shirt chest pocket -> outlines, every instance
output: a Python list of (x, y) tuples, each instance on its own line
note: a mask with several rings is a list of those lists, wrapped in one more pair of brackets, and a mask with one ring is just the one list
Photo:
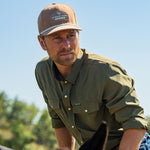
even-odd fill
[(99, 110), (99, 106), (98, 102), (86, 102), (82, 103), (77, 103), (73, 104), (72, 108), (73, 106), (73, 112), (76, 114), (87, 114), (91, 113), (96, 112)]
[(97, 129), (101, 121), (101, 117), (100, 116), (101, 112), (99, 108), (100, 108), (99, 103), (95, 101), (91, 101), (93, 102), (77, 103), (72, 106), (73, 108), (73, 112), (75, 117), (76, 125), (79, 128), (82, 133), (84, 138), (87, 138), (89, 132), (92, 132), (96, 130), (94, 129)]

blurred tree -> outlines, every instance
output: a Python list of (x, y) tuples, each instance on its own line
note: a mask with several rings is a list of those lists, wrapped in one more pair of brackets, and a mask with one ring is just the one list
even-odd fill
[(37, 137), (37, 143), (40, 144), (45, 145), (50, 148), (53, 148), (57, 146), (57, 143), (54, 131), (51, 124), (51, 120), (47, 111), (48, 110), (44, 110), (41, 115), (40, 119), (38, 121), (36, 126), (35, 124), (34, 133)]
[(34, 126), (33, 123), (34, 119), (36, 116), (38, 112), (38, 109), (33, 105), (28, 106), (25, 102), (20, 101), (16, 98), (15, 98), (13, 103), (12, 103), (10, 112), (8, 116), (8, 120), (11, 122), (11, 126), (10, 129), (13, 134), (13, 138), (7, 142), (8, 145), (16, 150), (20, 150), (24, 148), (26, 144), (28, 144), (32, 142), (34, 140), (36, 140), (36, 138), (32, 132)]
[(8, 119), (12, 122), (17, 120), (19, 122), (23, 123), (25, 125), (31, 125), (33, 122), (39, 110), (34, 106), (36, 105), (33, 105), (33, 104), (29, 106), (24, 102), (20, 101), (16, 98), (15, 99), (11, 106), (11, 110), (8, 116)]
[(11, 127), (10, 128), (11, 132), (13, 133), (13, 137), (9, 140), (7, 142), (7, 146), (11, 147), (16, 150), (24, 150), (22, 149), (26, 146), (25, 145), (30, 143), (36, 139), (36, 138), (32, 133), (32, 129), (27, 126), (26, 126), (22, 123), (21, 123), (16, 120), (17, 121), (13, 121), (13, 123)]
[(10, 105), (10, 101), (8, 99), (6, 94), (4, 93), (6, 92), (1, 92), (0, 95), (0, 119), (7, 116), (8, 112), (9, 109), (8, 109)]
[(1, 92), (0, 95), (0, 144), (5, 145), (9, 147), (13, 148), (16, 150), (23, 150), (26, 144), (30, 143), (34, 140), (36, 140), (36, 138), (32, 132), (34, 126), (33, 122), (38, 112), (38, 109), (33, 105), (28, 106), (25, 102), (20, 101), (16, 98), (13, 100), (9, 100), (4, 92)]
[(6, 92), (1, 92), (0, 95), (0, 144), (4, 145), (6, 140), (8, 140), (12, 138), (12, 134), (8, 129), (10, 126), (10, 124), (8, 120), (7, 121), (7, 117), (9, 113), (9, 111), (10, 101), (8, 99), (6, 94), (4, 93)]

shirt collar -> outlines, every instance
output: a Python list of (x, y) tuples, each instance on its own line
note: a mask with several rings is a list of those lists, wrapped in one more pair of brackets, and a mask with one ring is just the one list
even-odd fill
[[(76, 60), (73, 65), (71, 70), (68, 76), (65, 80), (67, 80), (67, 81), (72, 83), (73, 84), (74, 84), (77, 77), (80, 71), (80, 69), (82, 65), (82, 63), (84, 59), (84, 52), (85, 50), (84, 49), (80, 49), (79, 52), (79, 53)], [(50, 57), (49, 59), (50, 65), (52, 69), (53, 78), (54, 76), (58, 81), (58, 75), (59, 77), (58, 73), (60, 72), (56, 69), (56, 67), (54, 63), (51, 59)]]

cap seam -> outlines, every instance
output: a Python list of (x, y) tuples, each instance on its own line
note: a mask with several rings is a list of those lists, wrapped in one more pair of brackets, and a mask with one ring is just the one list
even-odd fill
[(48, 31), (49, 30), (51, 30), (55, 28), (60, 26), (64, 26), (69, 25), (77, 27), (80, 29), (77, 25), (68, 23), (65, 23), (56, 25), (53, 26), (48, 28), (43, 31), (40, 32), (41, 35)]

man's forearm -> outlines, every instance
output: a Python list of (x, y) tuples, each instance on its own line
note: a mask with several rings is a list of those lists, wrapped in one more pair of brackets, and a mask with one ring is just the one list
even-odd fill
[(139, 150), (140, 145), (142, 141), (142, 139), (143, 139), (146, 132), (146, 130), (144, 129), (129, 129), (125, 131), (123, 135), (122, 139), (119, 146), (119, 150)]
[(63, 128), (55, 128), (55, 132), (58, 144), (60, 149), (65, 150), (74, 150), (75, 144), (75, 139), (74, 138), (66, 127), (61, 127)]

